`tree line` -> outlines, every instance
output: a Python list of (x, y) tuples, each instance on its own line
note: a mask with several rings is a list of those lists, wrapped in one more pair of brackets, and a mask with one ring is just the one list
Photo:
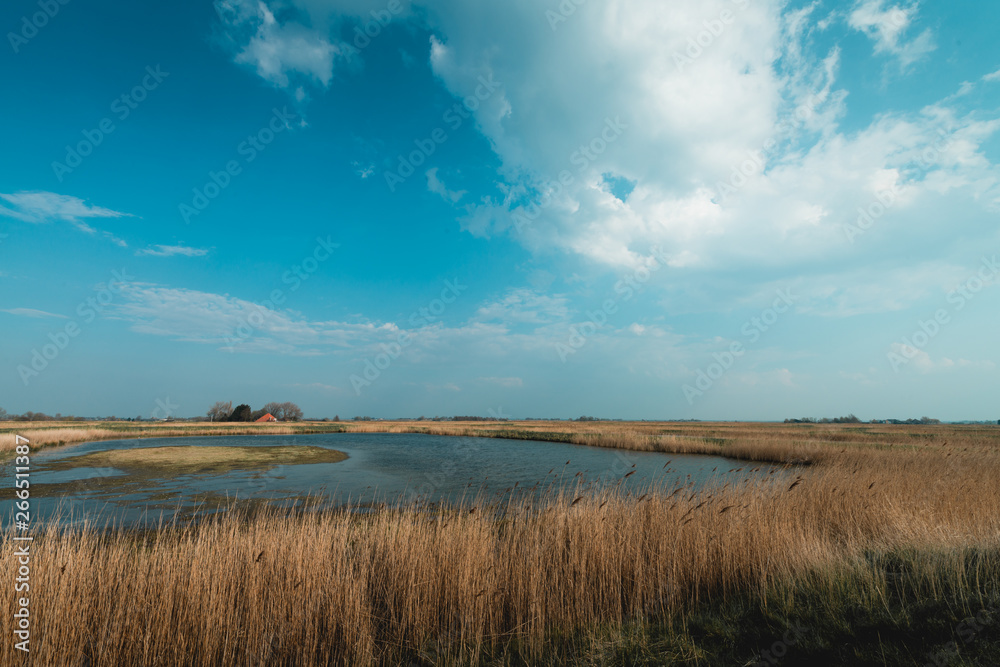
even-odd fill
[[(784, 423), (830, 424), (854, 424), (865, 423), (853, 414), (850, 414), (844, 417), (828, 418), (815, 419), (817, 418), (784, 419)], [(919, 419), (909, 419), (905, 420), (891, 419), (874, 419), (867, 422), (875, 424), (879, 423), (900, 424), (918, 425), (941, 424), (940, 420), (924, 416)]]
[(235, 422), (248, 422), (255, 421), (265, 415), (270, 414), (280, 421), (301, 421), (304, 412), (293, 402), (271, 402), (266, 404), (258, 410), (254, 410), (247, 404), (239, 404), (236, 408), (232, 408), (232, 401), (218, 401), (208, 410), (206, 416), (210, 421)]

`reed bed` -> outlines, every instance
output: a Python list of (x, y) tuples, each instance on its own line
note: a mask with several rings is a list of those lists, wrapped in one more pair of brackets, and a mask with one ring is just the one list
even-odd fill
[(31, 449), (93, 441), (136, 438), (245, 435), (276, 435), (333, 432), (344, 431), (342, 427), (321, 422), (295, 423), (167, 423), (153, 424), (122, 422), (101, 422), (84, 424), (60, 422), (0, 422), (0, 453), (10, 454), (14, 448), (17, 434), (28, 439)]
[[(701, 649), (687, 625), (702, 608), (750, 599), (757, 610), (820, 607), (835, 615), (829, 625), (847, 624), (858, 606), (870, 614), (887, 614), (890, 598), (904, 600), (888, 622), (905, 628), (929, 600), (948, 599), (944, 625), (1000, 602), (1000, 430), (899, 428), (890, 438), (844, 426), (813, 431), (823, 437), (805, 437), (806, 428), (720, 426), (671, 434), (629, 424), (619, 434), (588, 427), (575, 435), (582, 444), (717, 453), (719, 448), (752, 455), (760, 446), (765, 460), (811, 455), (813, 465), (760, 481), (724, 482), (698, 492), (689, 486), (651, 488), (626, 496), (612, 488), (554, 496), (539, 504), (524, 498), (500, 507), (482, 501), (432, 511), (384, 506), (368, 513), (267, 511), (252, 516), (232, 513), (198, 523), (142, 533), (48, 526), (32, 545), (32, 660), (45, 665), (325, 665), (585, 662), (615, 664), (605, 638), (654, 625), (671, 629), (658, 655), (689, 664), (726, 664)], [(8, 531), (0, 555), (11, 582), (15, 546)], [(0, 644), (0, 664), (20, 664), (10, 641)], [(5, 610), (14, 607), (13, 586), (0, 588)], [(748, 649), (739, 665), (759, 659)]]

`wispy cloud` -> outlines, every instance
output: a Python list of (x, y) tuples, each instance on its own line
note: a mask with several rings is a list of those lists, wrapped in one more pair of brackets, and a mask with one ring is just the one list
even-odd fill
[(191, 247), (179, 245), (175, 246), (161, 245), (155, 245), (137, 251), (135, 255), (142, 256), (169, 257), (174, 256), (199, 257), (207, 255), (209, 251), (208, 249)]
[(331, 321), (310, 321), (294, 311), (278, 309), (267, 303), (256, 303), (227, 295), (134, 282), (123, 287), (121, 303), (115, 306), (116, 315), (132, 323), (132, 331), (169, 337), (182, 341), (213, 344), (243, 352), (275, 352), (304, 355), (314, 355), (361, 346), (367, 343), (387, 342), (399, 332), (395, 325), (376, 325), (368, 322), (350, 323)]
[(285, 385), (290, 388), (302, 389), (327, 393), (342, 394), (347, 394), (348, 392), (345, 388), (319, 382), (313, 382), (311, 383), (296, 383)]
[(53, 318), (68, 319), (67, 316), (47, 312), (40, 310), (28, 308), (15, 308), (11, 309), (0, 309), (0, 312), (4, 312), (13, 315), (34, 318)]
[(891, 352), (906, 360), (918, 373), (925, 374), (935, 372), (945, 372), (960, 369), (971, 369), (991, 371), (995, 370), (997, 364), (988, 360), (971, 361), (963, 358), (955, 359), (945, 357), (935, 360), (925, 351), (914, 348), (899, 342), (890, 345)]
[[(16, 210), (0, 207), (0, 212), (10, 217), (28, 222), (41, 223), (59, 220), (78, 222), (84, 218), (110, 218), (127, 217), (131, 215), (101, 207), (88, 205), (84, 200), (72, 196), (43, 191), (21, 191), (13, 194), (0, 193), (0, 198), (14, 206)], [(83, 224), (84, 231), (92, 231)]]
[[(21, 191), (8, 194), (0, 193), (0, 198), (14, 208), (0, 205), (0, 215), (31, 223), (39, 224), (60, 221), (68, 222), (81, 231), (90, 234), (97, 234), (98, 230), (87, 224), (86, 219), (132, 217), (131, 214), (121, 212), (102, 207), (89, 205), (81, 198), (44, 191)], [(118, 246), (127, 247), (127, 243), (110, 232), (105, 231), (100, 233)]]
[[(404, 327), (392, 322), (377, 322), (361, 318), (355, 321), (314, 321), (293, 310), (281, 309), (269, 303), (256, 303), (228, 295), (139, 283), (131, 283), (123, 287), (121, 302), (113, 305), (115, 316), (131, 323), (134, 332), (169, 337), (180, 341), (213, 344), (225, 349), (248, 353), (277, 353), (309, 356), (348, 353), (353, 355), (382, 352), (382, 346), (398, 339)], [(414, 360), (432, 358), (461, 348), (501, 354), (510, 349), (546, 349), (552, 342), (551, 324), (569, 317), (563, 298), (546, 297), (529, 290), (512, 290), (509, 297), (482, 307), (476, 317), (451, 327), (440, 322), (406, 329), (409, 340), (407, 358)], [(509, 324), (529, 324), (525, 333), (512, 334)]]
[(477, 311), (477, 318), (482, 321), (499, 321), (505, 324), (522, 323), (539, 325), (565, 321), (569, 314), (567, 299), (561, 295), (549, 296), (530, 289), (521, 288), (511, 290), (498, 300), (483, 306)]

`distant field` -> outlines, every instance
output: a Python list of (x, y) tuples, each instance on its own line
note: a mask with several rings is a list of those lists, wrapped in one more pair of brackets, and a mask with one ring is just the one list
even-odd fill
[[(548, 440), (639, 450), (717, 454), (753, 461), (804, 464), (791, 480), (729, 485), (700, 494), (687, 487), (650, 489), (642, 496), (553, 497), (543, 508), (514, 505), (499, 519), (487, 505), (426, 511), (384, 508), (360, 515), (343, 512), (238, 514), (184, 528), (100, 535), (88, 530), (52, 530), (34, 542), (32, 579), (38, 664), (142, 665), (147, 664), (455, 664), (926, 665), (1000, 665), (1000, 426), (563, 422), (525, 422), (355, 422), (260, 425), (180, 424), (132, 425), (1, 424), (3, 434), (21, 433), (41, 445), (88, 439), (239, 433), (321, 432), (409, 432)], [(14, 580), (14, 544), (7, 534), (0, 555), (8, 582)], [(11, 642), (0, 643), (0, 663), (15, 663)], [(12, 585), (0, 591), (5, 608), (14, 608)]]

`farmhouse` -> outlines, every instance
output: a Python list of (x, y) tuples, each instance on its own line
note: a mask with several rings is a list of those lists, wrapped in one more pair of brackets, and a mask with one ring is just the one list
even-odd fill
[(279, 421), (270, 413), (267, 413), (255, 421), (258, 422), (275, 422)]

